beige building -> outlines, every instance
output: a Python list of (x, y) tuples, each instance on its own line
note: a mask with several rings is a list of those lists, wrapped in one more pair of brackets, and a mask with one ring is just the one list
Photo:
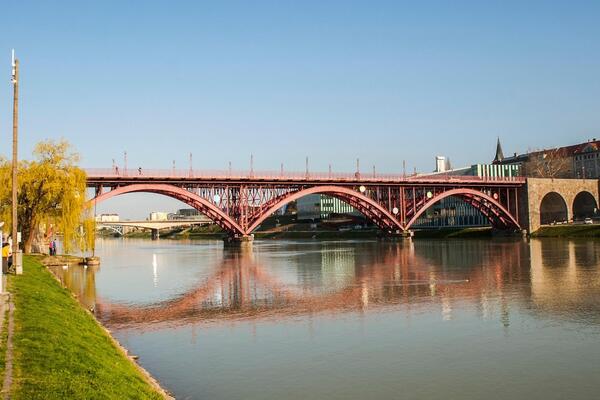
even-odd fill
[(493, 165), (518, 165), (523, 175), (532, 177), (547, 178), (600, 178), (600, 142), (595, 138), (590, 141), (573, 145), (530, 152), (522, 154), (515, 153), (511, 156), (505, 158), (499, 139), (498, 139), (495, 157), (493, 161)]

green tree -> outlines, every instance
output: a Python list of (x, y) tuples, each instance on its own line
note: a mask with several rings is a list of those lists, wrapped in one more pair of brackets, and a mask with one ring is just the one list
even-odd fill
[[(84, 171), (77, 166), (79, 158), (66, 141), (47, 140), (37, 144), (33, 153), (34, 159), (30, 161), (20, 161), (18, 173), (18, 225), (22, 233), (24, 253), (29, 253), (36, 238), (42, 231), (62, 234), (64, 251), (68, 253), (76, 246), (85, 251), (91, 242), (86, 236), (93, 235), (93, 231), (87, 230), (82, 233), (82, 227), (86, 218), (85, 207), (86, 177)], [(10, 227), (11, 189), (11, 181), (10, 166), (8, 162), (0, 160), (0, 216)]]

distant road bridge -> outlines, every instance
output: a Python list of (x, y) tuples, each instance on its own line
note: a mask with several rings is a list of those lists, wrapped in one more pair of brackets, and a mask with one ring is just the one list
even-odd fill
[(521, 177), (500, 178), (467, 176), (413, 176), (353, 173), (349, 174), (304, 172), (300, 173), (266, 172), (252, 171), (236, 172), (183, 170), (144, 170), (124, 171), (116, 169), (87, 169), (87, 186), (95, 189), (95, 196), (91, 201), (97, 203), (122, 194), (141, 192), (162, 194), (179, 200), (200, 211), (227, 232), (232, 239), (250, 240), (252, 232), (268, 217), (288, 203), (310, 194), (325, 194), (341, 199), (362, 213), (385, 233), (392, 235), (401, 235), (407, 232), (419, 217), (432, 205), (448, 196), (456, 196), (473, 206), (486, 216), (495, 228), (506, 230), (521, 230), (520, 198), (527, 181)]
[(95, 228), (100, 229), (105, 228), (110, 229), (123, 236), (125, 232), (124, 228), (129, 227), (147, 229), (151, 229), (153, 238), (158, 238), (160, 229), (170, 229), (180, 227), (186, 227), (196, 225), (205, 225), (213, 223), (210, 219), (206, 218), (201, 219), (187, 220), (161, 220), (155, 221), (151, 220), (133, 221), (98, 221)]

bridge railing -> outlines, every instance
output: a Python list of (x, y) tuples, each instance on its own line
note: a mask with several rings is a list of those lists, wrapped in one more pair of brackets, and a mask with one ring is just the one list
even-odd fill
[(426, 181), (435, 182), (475, 182), (479, 183), (492, 182), (525, 182), (525, 177), (513, 177), (470, 176), (460, 175), (443, 175), (439, 174), (429, 175), (423, 174), (411, 175), (363, 172), (359, 173), (335, 172), (317, 172), (263, 171), (248, 171), (234, 170), (230, 171), (216, 170), (163, 169), (130, 169), (124, 170), (116, 168), (107, 168), (103, 169), (89, 168), (85, 170), (87, 177), (108, 180), (113, 179), (118, 180), (126, 178), (135, 180), (158, 179), (170, 179), (174, 180), (183, 179), (220, 180), (237, 180), (304, 181), (320, 180), (324, 181), (373, 182)]

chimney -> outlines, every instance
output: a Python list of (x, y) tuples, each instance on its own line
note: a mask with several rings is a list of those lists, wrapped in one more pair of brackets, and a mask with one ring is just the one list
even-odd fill
[(444, 156), (436, 156), (436, 168), (434, 172), (445, 172), (447, 169), (446, 157)]

